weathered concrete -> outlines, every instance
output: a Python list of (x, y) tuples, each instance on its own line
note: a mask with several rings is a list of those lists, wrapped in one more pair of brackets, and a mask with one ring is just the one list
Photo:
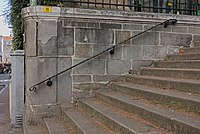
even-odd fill
[[(10, 109), (11, 125), (13, 125), (15, 127), (22, 127), (22, 117), (24, 110), (24, 75), (25, 75), (24, 68), (24, 51), (22, 50), (17, 50), (11, 53), (12, 69), (12, 75), (10, 91)], [(19, 116), (19, 120), (17, 119)]]

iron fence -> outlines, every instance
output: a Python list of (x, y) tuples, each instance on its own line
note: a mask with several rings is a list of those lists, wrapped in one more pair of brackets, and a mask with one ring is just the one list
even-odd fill
[(90, 8), (101, 9), (120, 10), (125, 10), (141, 12), (145, 12), (162, 13), (181, 14), (190, 15), (200, 15), (200, 1), (198, 0), (40, 0), (36, 3), (39, 5), (59, 6), (73, 7), (80, 8)]

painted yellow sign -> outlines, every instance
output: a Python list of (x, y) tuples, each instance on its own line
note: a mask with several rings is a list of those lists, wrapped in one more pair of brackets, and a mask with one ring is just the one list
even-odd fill
[(43, 12), (52, 12), (52, 7), (46, 6), (43, 7)]
[(168, 6), (171, 7), (173, 6), (173, 3), (172, 2), (168, 2)]

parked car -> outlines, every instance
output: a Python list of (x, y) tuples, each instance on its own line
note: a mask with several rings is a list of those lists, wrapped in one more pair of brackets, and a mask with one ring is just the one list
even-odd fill
[(6, 73), (11, 73), (11, 64), (9, 63), (4, 63), (4, 68), (3, 72)]
[(3, 63), (0, 63), (0, 73), (4, 73), (4, 69), (5, 67)]

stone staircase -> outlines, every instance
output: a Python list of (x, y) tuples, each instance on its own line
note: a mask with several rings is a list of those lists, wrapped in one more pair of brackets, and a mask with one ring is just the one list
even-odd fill
[(183, 54), (170, 55), (166, 57), (166, 59), (162, 61), (156, 61), (152, 67), (143, 67), (140, 71), (140, 75), (130, 75), (124, 76), (124, 81), (114, 82), (108, 84), (106, 89), (99, 90), (95, 92), (96, 97), (81, 99), (73, 106), (61, 106), (62, 117), (45, 118), (43, 126), (47, 130), (46, 133), (55, 134), (63, 134), (67, 133), (72, 134), (128, 134), (168, 134), (172, 133), (181, 134), (200, 134), (200, 46), (193, 48), (185, 48)]

